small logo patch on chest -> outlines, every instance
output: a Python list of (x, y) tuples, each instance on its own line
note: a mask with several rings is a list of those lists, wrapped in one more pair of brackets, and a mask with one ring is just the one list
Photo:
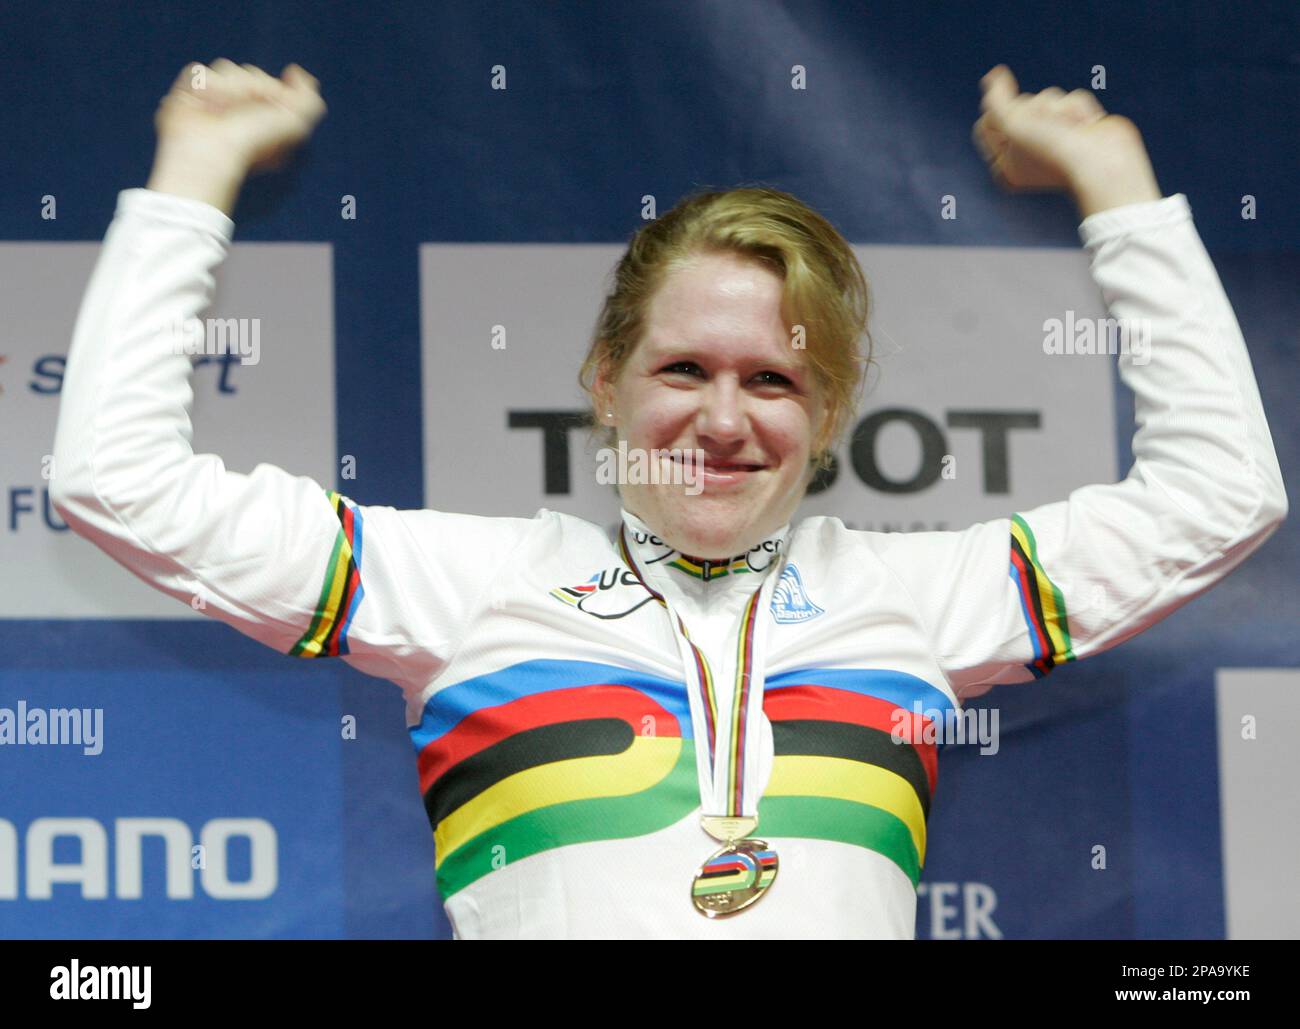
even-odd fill
[(632, 573), (624, 568), (609, 568), (593, 574), (587, 582), (574, 586), (558, 587), (549, 591), (551, 596), (594, 617), (602, 619), (616, 619), (625, 617), (652, 600)]
[(787, 564), (773, 594), (771, 607), (775, 620), (779, 623), (796, 623), (805, 622), (824, 613), (824, 609), (816, 605), (808, 597), (796, 565)]

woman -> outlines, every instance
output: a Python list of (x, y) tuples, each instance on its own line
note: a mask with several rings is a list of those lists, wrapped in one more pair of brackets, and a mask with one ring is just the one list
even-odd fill
[(986, 75), (975, 138), (1004, 188), (1067, 190), (1077, 202), (1094, 275), (1115, 316), (1153, 321), (1149, 359), (1119, 358), (1137, 400), (1136, 464), (1124, 482), (1080, 488), (1067, 500), (949, 533), (889, 534), (849, 531), (834, 517), (790, 521), (811, 478), (855, 410), (868, 291), (848, 246), (828, 223), (788, 194), (759, 189), (695, 196), (639, 232), (622, 261), (582, 375), (607, 438), (639, 452), (678, 451), (689, 483), (624, 483), (619, 532), (546, 509), (527, 520), (365, 506), (266, 464), (243, 476), (190, 449), (188, 364), (156, 327), (161, 318), (195, 318), (206, 306), (231, 237), (234, 199), (249, 170), (278, 165), (324, 114), (315, 79), (292, 65), (278, 78), (224, 61), (187, 68), (158, 110), (159, 154), (147, 188), (123, 191), (74, 334), (58, 425), (53, 503), (70, 525), (151, 585), (290, 655), (335, 656), (402, 687), (437, 854), (438, 885), (457, 936), (911, 937), (936, 763), (930, 721), (997, 683), (1025, 682), (1133, 636), (1225, 576), (1276, 530), (1288, 505), (1244, 343), (1181, 194), (1162, 198), (1137, 130), (1082, 91), (1022, 94), (1004, 66)]

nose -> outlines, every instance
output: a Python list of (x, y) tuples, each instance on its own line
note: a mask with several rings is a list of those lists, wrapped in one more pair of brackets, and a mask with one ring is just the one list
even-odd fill
[(701, 442), (707, 442), (716, 447), (724, 448), (742, 440), (747, 430), (743, 394), (735, 377), (728, 375), (718, 375), (701, 394), (701, 407), (697, 421), (697, 435)]

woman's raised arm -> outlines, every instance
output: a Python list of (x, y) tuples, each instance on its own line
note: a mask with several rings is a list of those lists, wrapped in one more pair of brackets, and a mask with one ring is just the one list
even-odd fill
[(215, 286), (213, 271), (227, 255), (234, 228), (230, 215), (240, 185), (249, 170), (275, 166), (307, 136), (324, 109), (311, 77), (291, 65), (279, 83), (258, 70), (218, 60), (211, 68), (189, 65), (158, 111), (159, 155), (148, 189), (124, 189), (78, 315), (65, 373), (54, 450), (51, 502), (72, 529), (150, 585), (284, 653), (305, 657), (340, 655), (361, 670), (419, 691), (449, 658), (494, 556), (503, 559), (534, 521), (362, 506), (312, 481), (264, 462), (247, 475), (229, 471), (215, 454), (195, 454), (191, 447), (192, 364), (188, 352), (175, 348), (170, 326), (191, 324), (211, 302)]
[(1121, 378), (1135, 394), (1134, 465), (1121, 483), (1084, 485), (1060, 501), (953, 532), (902, 533), (873, 537), (873, 547), (913, 600), (933, 636), (937, 659), (958, 696), (976, 696), (997, 683), (1023, 682), (1045, 675), (1057, 665), (1104, 651), (1143, 631), (1221, 580), (1266, 542), (1288, 513), (1286, 492), (1244, 339), (1217, 274), (1200, 240), (1184, 194), (1161, 197), (1136, 126), (1103, 111), (1086, 91), (1018, 94), (1010, 72), (1000, 66), (984, 79), (984, 111), (974, 135), (998, 182), (1007, 188), (1071, 191), (1083, 217), (1078, 231), (1111, 316), (1121, 324), (1150, 326), (1150, 338), (1140, 353), (1123, 348), (1118, 359)]

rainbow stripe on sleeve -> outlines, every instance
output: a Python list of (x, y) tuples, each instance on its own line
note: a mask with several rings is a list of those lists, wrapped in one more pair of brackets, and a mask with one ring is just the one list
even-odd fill
[(1061, 591), (1051, 580), (1039, 561), (1035, 537), (1027, 522), (1017, 513), (1011, 517), (1010, 576), (1017, 588), (1023, 614), (1034, 650), (1034, 660), (1026, 666), (1036, 678), (1044, 678), (1058, 663), (1077, 659), (1072, 647), (1065, 602)]
[(309, 658), (348, 655), (348, 629), (364, 594), (360, 574), (363, 534), (363, 520), (359, 508), (335, 491), (327, 490), (325, 495), (338, 516), (340, 524), (329, 559), (316, 611), (309, 628), (289, 652), (290, 656)]

